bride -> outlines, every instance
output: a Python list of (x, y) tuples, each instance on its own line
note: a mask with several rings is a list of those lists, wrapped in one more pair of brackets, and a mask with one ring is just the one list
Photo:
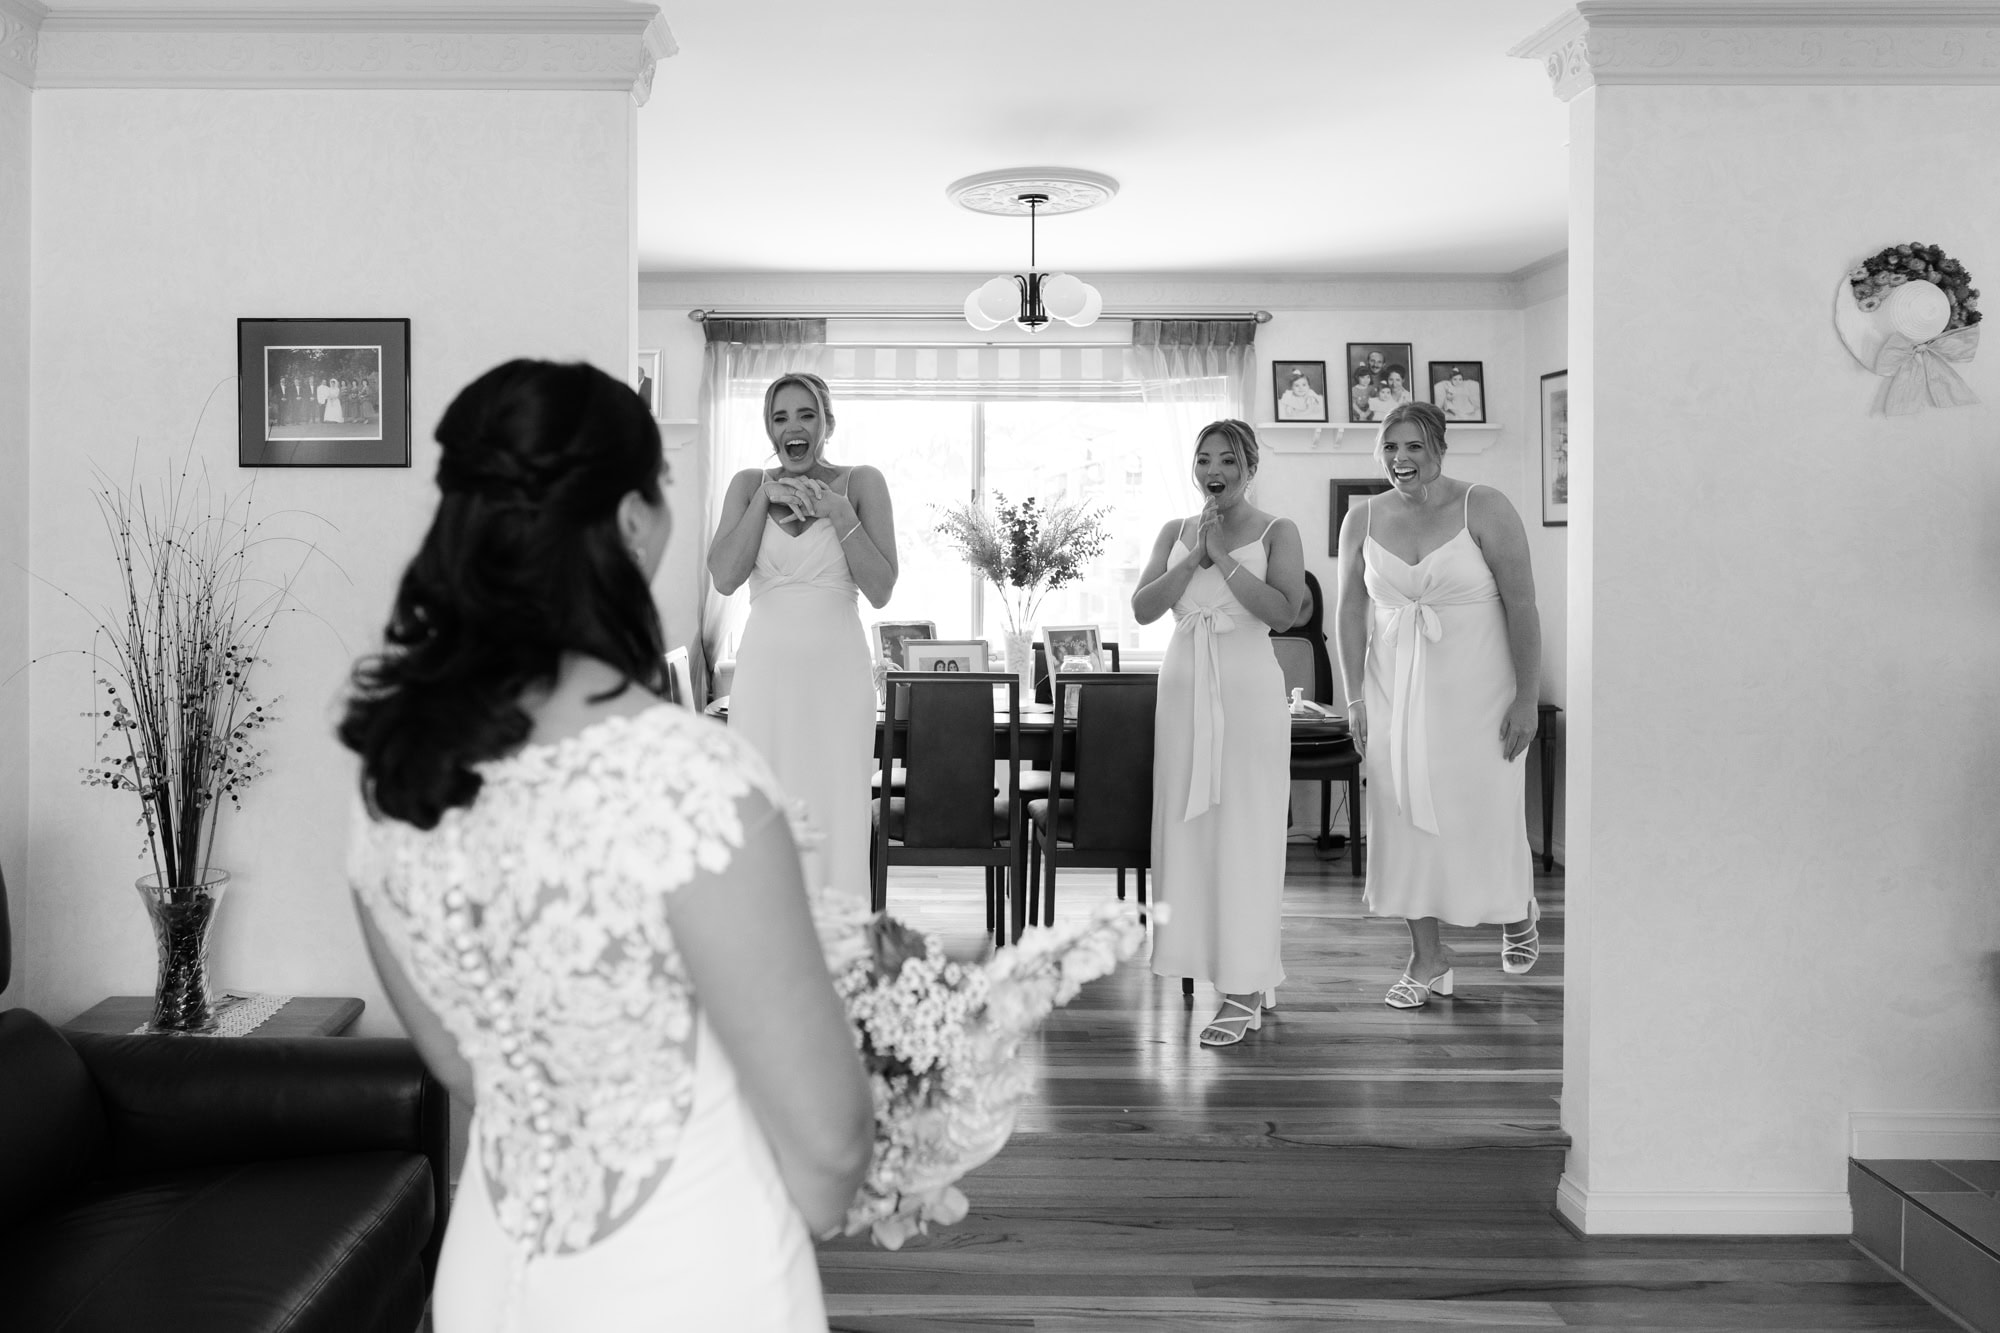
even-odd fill
[(360, 755), (366, 812), (356, 818), (348, 865), (365, 936), (388, 997), (434, 1073), (474, 1109), (467, 1165), (447, 1230), (432, 1306), (437, 1333), (684, 1328), (792, 1332), (826, 1327), (811, 1236), (839, 1224), (870, 1160), (871, 1095), (806, 906), (797, 852), (766, 766), (728, 730), (659, 700), (664, 643), (648, 587), (670, 535), (660, 440), (647, 406), (628, 388), (590, 366), (514, 361), (487, 373), (458, 395), (439, 424), (438, 512), (398, 590), (383, 653), (360, 664), (339, 736)]

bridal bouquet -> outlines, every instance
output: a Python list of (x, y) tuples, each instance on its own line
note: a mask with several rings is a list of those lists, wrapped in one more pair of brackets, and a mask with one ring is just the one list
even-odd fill
[(873, 1086), (876, 1137), (870, 1169), (843, 1225), (843, 1235), (870, 1230), (876, 1244), (896, 1250), (912, 1235), (962, 1220), (969, 1205), (955, 1182), (1003, 1148), (1031, 1076), (1017, 1056), (1019, 1044), (1054, 1008), (1070, 1001), (1086, 982), (1107, 974), (1135, 951), (1145, 934), (1134, 907), (1111, 902), (1084, 922), (1026, 929), (1019, 941), (982, 964), (947, 960), (938, 941), (884, 913), (870, 916), (822, 897), (817, 915), (823, 944)]

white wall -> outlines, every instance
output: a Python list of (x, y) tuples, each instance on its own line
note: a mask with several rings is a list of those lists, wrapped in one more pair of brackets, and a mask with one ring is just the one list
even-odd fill
[(0, 73), (0, 874), (9, 886), (17, 954), (7, 999), (20, 995), (31, 962), (17, 946), (24, 934), (28, 795), (27, 764), (30, 675), (24, 668), (28, 654), (28, 599), (29, 461), (28, 457), (29, 351), (29, 217), (32, 95), (26, 87)]
[[(106, 543), (89, 498), (92, 465), (154, 477), (193, 435), (195, 459), (230, 489), (255, 481), (257, 504), (285, 530), (320, 540), (326, 559), (309, 563), (296, 598), (311, 614), (286, 618), (270, 641), (260, 691), (280, 698), (280, 724), (268, 733), (271, 775), (248, 793), (242, 816), (225, 816), (216, 861), (236, 874), (217, 932), (213, 974), (224, 987), (365, 997), (364, 1032), (395, 1031), (361, 945), (341, 870), (353, 768), (330, 731), (351, 659), (375, 646), (398, 576), (434, 505), (432, 428), (449, 399), (476, 374), (514, 355), (588, 359), (617, 373), (629, 362), (636, 275), (632, 267), (631, 97), (623, 92), (218, 91), (43, 91), (35, 93), (30, 566), (88, 603), (111, 593)], [(27, 873), (34, 967), (27, 1003), (59, 1020), (108, 995), (149, 991), (153, 946), (132, 882), (144, 868), (130, 799), (78, 786), (76, 772), (89, 759), (89, 670), (72, 657), (35, 668), (29, 775), (34, 792)], [(233, 396), (236, 318), (279, 315), (411, 318), (413, 469), (237, 469)], [(31, 599), (33, 648), (40, 654), (87, 644), (88, 624), (56, 592), (37, 585)], [(214, 386), (223, 386), (197, 435), (194, 423)]]
[(1990, 285), (2000, 270), (2000, 186), (1989, 169), (2000, 130), (2000, 87), (1598, 87), (1573, 102), (1572, 149), (1589, 175), (1571, 248), (1574, 417), (1580, 462), (1571, 513), (1571, 895), (1567, 1013), (1565, 1110), (1574, 1139), (1562, 1204), (1592, 1230), (1842, 1230), (1850, 1112), (1974, 1112), (2000, 1124), (2000, 819), (2000, 357), (1990, 348), (1966, 370), (1984, 405), (1887, 419), (1869, 414), (1878, 381), (1853, 362), (1830, 328), (1829, 306), (1842, 272), (1885, 243), (1936, 241)]

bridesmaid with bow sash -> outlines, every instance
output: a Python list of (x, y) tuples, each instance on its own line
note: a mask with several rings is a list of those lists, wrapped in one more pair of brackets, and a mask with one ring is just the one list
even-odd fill
[(1500, 924), (1502, 970), (1525, 974), (1540, 955), (1526, 826), (1523, 756), (1537, 729), (1540, 630), (1525, 530), (1513, 507), (1500, 491), (1444, 477), (1446, 418), (1430, 403), (1408, 402), (1387, 414), (1375, 455), (1392, 489), (1351, 508), (1340, 530), (1336, 635), (1350, 724), (1368, 782), (1366, 908), (1372, 914), (1405, 918), (1412, 942), (1411, 958), (1384, 1002), (1407, 1010), (1454, 991), (1453, 956), (1440, 942), (1440, 925)]
[(1250, 425), (1226, 419), (1203, 427), (1196, 440), (1192, 477), (1206, 499), (1200, 514), (1164, 526), (1132, 600), (1134, 616), (1143, 625), (1171, 611), (1177, 623), (1161, 669), (1157, 715), (1151, 855), (1157, 902), (1168, 909), (1155, 925), (1154, 973), (1208, 980), (1223, 994), (1220, 1012), (1199, 1032), (1202, 1045), (1232, 1045), (1257, 1028), (1281, 981), (1280, 928), (1290, 773), (1290, 725), (1284, 681), (1267, 631), (1298, 624), (1308, 608), (1301, 539), (1295, 525), (1252, 507), (1246, 494), (1258, 465), (1258, 442)]

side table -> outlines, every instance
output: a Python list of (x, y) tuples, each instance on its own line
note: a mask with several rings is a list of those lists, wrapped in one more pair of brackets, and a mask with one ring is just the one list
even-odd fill
[[(364, 1001), (356, 997), (295, 996), (246, 1035), (261, 1038), (323, 1037), (343, 1035), (354, 1024), (363, 1011)], [(63, 1030), (111, 1035), (128, 1035), (150, 1020), (154, 1003), (151, 996), (116, 996), (105, 999), (63, 1025)]]

